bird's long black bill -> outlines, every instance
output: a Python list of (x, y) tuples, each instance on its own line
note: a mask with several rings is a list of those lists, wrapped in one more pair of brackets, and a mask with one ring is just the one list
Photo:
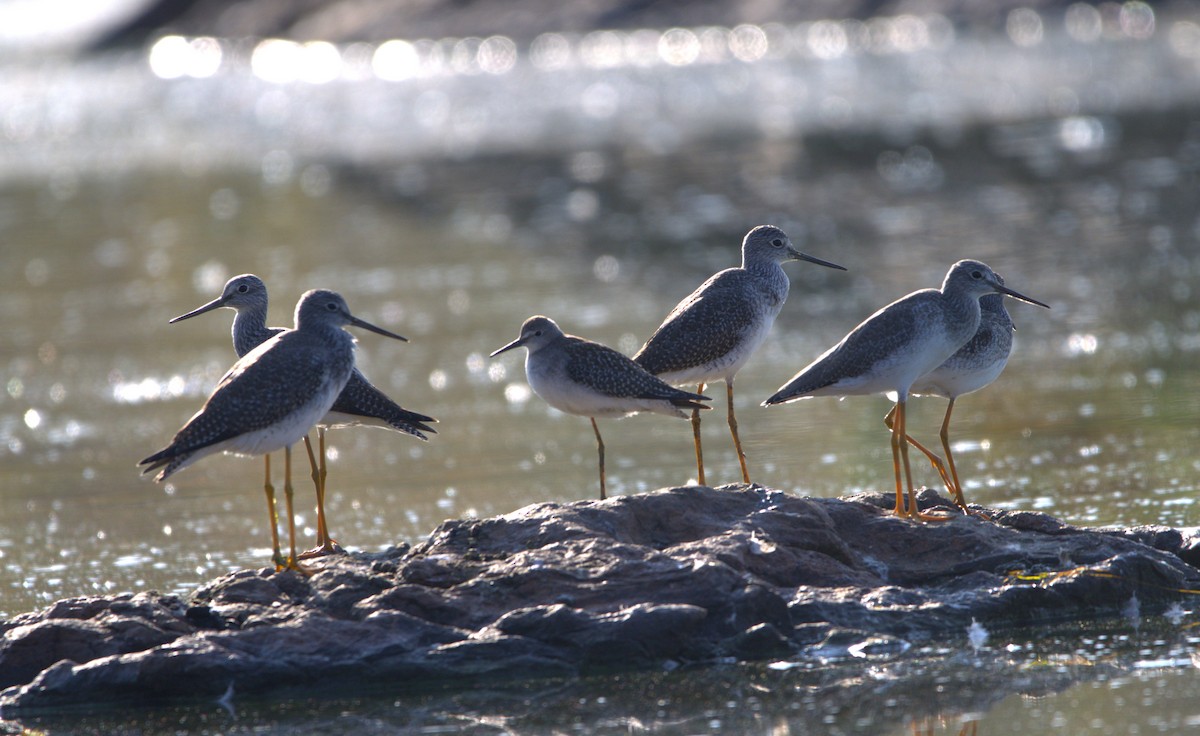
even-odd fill
[(209, 302), (187, 313), (180, 315), (169, 320), (169, 324), (173, 324), (180, 321), (188, 319), (224, 306), (225, 302), (223, 297)]
[(1023, 302), (1049, 309), (1051, 309), (1049, 305), (1021, 294), (1020, 293), (1003, 286), (997, 285), (995, 288), (1001, 293)]
[(524, 344), (522, 339), (517, 339), (491, 353), (489, 357), (494, 357), (509, 350), (519, 347)]
[(846, 271), (847, 269), (840, 265), (802, 253), (797, 252), (797, 259), (838, 270)]
[(407, 342), (407, 338), (374, 325), (351, 315), (350, 320), (350, 324), (384, 336), (402, 341)]

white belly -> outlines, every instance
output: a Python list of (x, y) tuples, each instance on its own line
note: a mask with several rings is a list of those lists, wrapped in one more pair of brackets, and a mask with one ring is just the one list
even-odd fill
[(558, 366), (530, 365), (527, 359), (526, 369), (527, 379), (532, 390), (549, 405), (563, 412), (588, 417), (621, 417), (640, 412), (652, 412), (670, 416), (683, 417), (688, 416), (668, 401), (609, 396), (573, 381)]
[(915, 395), (934, 395), (946, 398), (954, 398), (981, 389), (996, 380), (1005, 367), (1007, 359), (996, 361), (983, 369), (963, 370), (941, 367), (919, 378), (912, 386), (911, 393)]
[(300, 441), (319, 419), (324, 416), (333, 402), (331, 398), (328, 404), (313, 402), (308, 406), (262, 429), (241, 434), (219, 445), (220, 449), (229, 453), (241, 455), (259, 455), (277, 451)]

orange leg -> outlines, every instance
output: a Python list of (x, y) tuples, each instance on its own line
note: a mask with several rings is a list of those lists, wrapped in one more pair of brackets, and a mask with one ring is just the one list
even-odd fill
[(606, 481), (604, 457), (605, 452), (603, 443), (595, 418), (591, 416), (590, 420), (594, 430), (598, 445), (599, 468), (600, 486), (600, 500), (606, 500)]
[(907, 491), (908, 507), (908, 517), (913, 518), (919, 517), (912, 480), (909, 456), (909, 445), (907, 441), (906, 422), (906, 402), (902, 401), (897, 403), (898, 408), (896, 422), (897, 427), (893, 432), (899, 436), (899, 447)]
[(311, 573), (300, 565), (297, 558), (294, 511), (294, 491), (292, 483), (291, 464), (291, 445), (285, 447), (285, 483), (284, 487), (286, 510), (288, 518), (288, 523), (290, 547), (290, 552), (287, 560), (286, 567), (306, 575)]
[[(701, 435), (700, 430), (701, 422), (699, 409), (693, 409), (691, 421), (693, 427), (695, 450), (698, 474), (698, 485), (705, 486), (706, 482), (701, 441)], [(696, 393), (702, 394), (705, 387), (705, 383), (699, 383)]]
[(317, 547), (301, 554), (299, 558), (304, 559), (340, 552), (341, 548), (329, 534), (324, 502), (325, 497), (327, 473), (326, 456), (325, 427), (318, 427), (319, 453), (319, 460), (314, 459), (314, 454), (308, 435), (304, 438), (310, 462), (313, 469), (313, 478), (317, 492), (317, 504), (316, 508), (317, 524)]
[(949, 424), (956, 399), (950, 398), (941, 428), (940, 435), (946, 459), (953, 482), (953, 491), (956, 503), (963, 508), (967, 508), (960, 481), (956, 469), (949, 441)]
[(316, 457), (310, 437), (306, 434), (304, 438), (305, 447), (310, 464), (311, 475), (316, 493), (318, 514), (317, 519), (316, 541), (318, 548), (325, 543), (325, 532), (321, 510), (323, 506), (323, 490), (320, 471), (320, 464)]
[[(956, 491), (956, 487), (952, 482), (950, 476), (947, 472), (945, 464), (942, 459), (910, 435), (906, 433), (905, 437), (908, 443), (923, 453), (930, 461), (934, 468), (939, 474), (948, 491), (954, 496), (957, 503), (958, 495)], [(884, 418), (885, 425), (889, 430), (893, 429), (896, 407), (894, 406)]]
[(744, 483), (749, 484), (750, 480), (746, 463), (746, 459), (738, 433), (738, 427), (734, 411), (733, 388), (733, 378), (726, 378), (728, 410), (728, 423), (734, 442), (741, 469)]
[(320, 453), (319, 459), (320, 492), (319, 496), (318, 521), (324, 535), (324, 545), (330, 552), (335, 551), (336, 544), (329, 532), (324, 502), (327, 486), (327, 458), (324, 427), (318, 427), (319, 449)]
[(271, 482), (270, 455), (264, 453), (265, 472), (264, 491), (266, 496), (273, 543), (272, 561), (276, 566), (277, 572), (287, 564), (281, 553), (278, 532), (278, 524), (275, 500), (275, 489)]
[[(913, 519), (925, 521), (947, 521), (952, 516), (923, 514), (918, 509), (911, 477), (906, 428), (906, 401), (898, 401), (893, 415), (892, 443), (897, 503), (893, 513)], [(907, 490), (907, 511), (902, 503)], [(904, 484), (901, 480), (901, 465), (903, 465)]]
[(893, 513), (899, 516), (907, 516), (905, 505), (905, 498), (902, 483), (900, 461), (900, 445), (904, 436), (903, 417), (903, 402), (898, 402), (893, 409), (894, 421), (891, 434), (891, 446), (893, 457), (893, 464), (895, 483), (895, 506)]

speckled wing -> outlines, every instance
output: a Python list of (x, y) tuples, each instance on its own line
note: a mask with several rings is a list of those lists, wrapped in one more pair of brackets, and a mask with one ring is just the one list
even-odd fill
[[(247, 433), (267, 428), (291, 414), (306, 400), (325, 388), (330, 375), (328, 354), (317, 350), (300, 350), (256, 349), (240, 360), (225, 374), (200, 410), (179, 430), (168, 447), (140, 461), (145, 473), (166, 465), (176, 458)], [(275, 346), (279, 343), (263, 343)]]
[(938, 317), (936, 310), (922, 308), (920, 301), (915, 299), (922, 292), (917, 292), (878, 311), (858, 326), (840, 342), (803, 369), (767, 402), (776, 403), (785, 397), (798, 398), (835, 384), (852, 384), (871, 373), (876, 366), (891, 359), (900, 352), (925, 322)]
[(640, 350), (634, 355), (633, 360), (651, 373), (657, 375), (691, 368), (718, 360), (735, 349), (756, 324), (755, 314), (745, 296), (748, 289), (756, 288), (743, 271), (729, 270), (717, 274), (677, 305)]
[[(355, 369), (344, 389), (338, 397), (330, 411), (356, 417), (380, 420), (398, 431), (416, 436), (421, 439), (427, 439), (423, 432), (436, 433), (427, 423), (436, 421), (434, 418), (405, 409), (400, 406), (367, 380), (359, 370)], [(343, 426), (335, 423), (330, 427)]]
[(677, 389), (667, 384), (645, 370), (621, 353), (601, 344), (578, 339), (569, 345), (570, 358), (565, 367), (570, 379), (605, 395), (618, 398), (631, 398), (669, 401), (678, 405), (689, 405), (704, 398), (699, 395)]

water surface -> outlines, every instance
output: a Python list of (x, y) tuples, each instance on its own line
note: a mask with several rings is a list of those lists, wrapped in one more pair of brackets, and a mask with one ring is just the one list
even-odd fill
[[(253, 66), (250, 46), (225, 41), (218, 71), (171, 76), (139, 55), (11, 68), (0, 86), (15, 103), (4, 118), (0, 196), (0, 362), (0, 614), (13, 615), (61, 597), (153, 588), (182, 593), (224, 571), (266, 563), (269, 543), (260, 460), (210, 457), (159, 486), (138, 476), (135, 462), (167, 443), (233, 361), (227, 310), (171, 326), (167, 320), (215, 297), (226, 277), (257, 272), (272, 290), (271, 324), (288, 325), (299, 293), (318, 286), (343, 291), (356, 314), (410, 338), (406, 345), (361, 334), (359, 363), (370, 379), (407, 407), (439, 418), (430, 442), (367, 429), (331, 432), (329, 516), (333, 534), (350, 550), (418, 541), (445, 518), (505, 513), (530, 503), (593, 498), (597, 492), (595, 443), (586, 419), (554, 412), (527, 390), (519, 356), (488, 359), (532, 313), (549, 314), (566, 330), (633, 353), (672, 306), (717, 269), (737, 264), (741, 234), (763, 221), (782, 226), (801, 250), (848, 267), (847, 273), (789, 263), (793, 291), (767, 343), (737, 377), (738, 413), (753, 480), (789, 492), (821, 496), (892, 488), (884, 398), (817, 399), (764, 410), (758, 403), (875, 309), (915, 289), (938, 285), (951, 262), (969, 256), (987, 261), (1017, 290), (1053, 305), (1050, 311), (1010, 302), (1019, 341), (1007, 370), (993, 386), (958, 401), (952, 433), (969, 500), (1003, 508), (1037, 508), (1076, 524), (1196, 526), (1200, 392), (1200, 236), (1195, 185), (1200, 152), (1192, 20), (1162, 17), (1150, 35), (1086, 38), (1046, 17), (1046, 39), (957, 37), (936, 19), (926, 20), (926, 43), (908, 50), (846, 47), (829, 59), (802, 52), (702, 60), (690, 65), (638, 64), (635, 57), (554, 67), (532, 52), (505, 68), (426, 71), (395, 81), (369, 74), (323, 81), (279, 80)], [(988, 705), (984, 733), (1039, 721), (1049, 707), (1081, 732), (1091, 701), (1195, 690), (1191, 665), (1133, 666), (1132, 661), (1183, 661), (1194, 644), (1175, 631), (1120, 664), (1116, 679), (1081, 677), (1067, 705), (1012, 698)], [(638, 493), (695, 479), (690, 430), (685, 421), (642, 416), (603, 423), (611, 494)], [(734, 482), (740, 475), (724, 421), (722, 386), (703, 432), (710, 483)], [(945, 402), (921, 398), (909, 410), (912, 433), (934, 443)], [(301, 456), (294, 463), (303, 543), (313, 539), (312, 486)], [(1046, 62), (1047, 73), (997, 87), (991, 67), (1033, 58)], [(1150, 707), (1096, 715), (1112, 733), (1128, 718), (1151, 726)], [(565, 688), (588, 701), (609, 685), (590, 681)], [(348, 70), (371, 67), (362, 48), (344, 51)], [(621, 729), (656, 718), (640, 711), (614, 716)], [(918, 481), (936, 488), (936, 474), (917, 464)], [(1185, 707), (1161, 722), (1195, 724)], [(717, 705), (709, 722), (735, 723)], [(783, 705), (762, 726), (792, 717)], [(1155, 86), (1126, 75), (1151, 70)]]

